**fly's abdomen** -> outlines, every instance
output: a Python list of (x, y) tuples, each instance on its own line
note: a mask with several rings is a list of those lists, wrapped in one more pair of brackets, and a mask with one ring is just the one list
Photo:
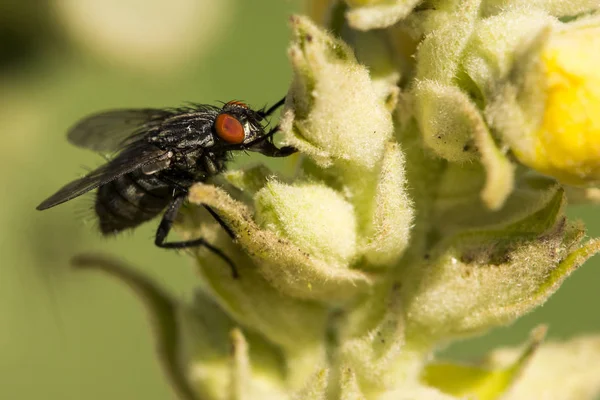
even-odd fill
[(141, 172), (134, 172), (122, 176), (100, 187), (97, 193), (95, 205), (95, 210), (99, 218), (100, 231), (105, 235), (115, 234), (123, 230), (135, 227), (157, 216), (169, 203), (172, 198), (172, 191), (169, 186), (152, 175), (145, 175)]

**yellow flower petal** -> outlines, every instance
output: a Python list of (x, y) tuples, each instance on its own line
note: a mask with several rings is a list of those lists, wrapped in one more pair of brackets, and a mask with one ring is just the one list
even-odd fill
[(600, 28), (571, 31), (560, 34), (550, 40), (542, 55), (542, 61), (545, 68), (547, 87), (547, 95), (545, 111), (540, 129), (536, 133), (534, 158), (531, 162), (531, 166), (566, 183), (579, 184), (600, 180), (600, 68), (600, 42), (598, 38), (600, 34)]

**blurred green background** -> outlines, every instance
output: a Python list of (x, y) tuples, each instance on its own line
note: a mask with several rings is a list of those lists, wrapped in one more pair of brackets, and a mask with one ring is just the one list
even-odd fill
[[(149, 107), (174, 106), (186, 101), (211, 103), (239, 99), (258, 107), (277, 101), (286, 91), (291, 77), (285, 53), (288, 39), (287, 16), (302, 9), (300, 1), (236, 0), (0, 0), (0, 184), (0, 399), (165, 399), (174, 397), (155, 360), (152, 339), (142, 307), (124, 287), (101, 275), (74, 271), (68, 268), (69, 258), (82, 251), (99, 251), (115, 254), (152, 275), (175, 293), (186, 298), (196, 281), (187, 257), (153, 247), (154, 222), (111, 240), (102, 239), (96, 231), (89, 196), (40, 214), (34, 206), (63, 184), (79, 176), (87, 168), (103, 163), (98, 155), (68, 145), (64, 133), (73, 122), (91, 112), (113, 107)], [(493, 346), (522, 343), (531, 328), (542, 322), (550, 324), (550, 337), (565, 338), (580, 333), (600, 330), (600, 315), (595, 306), (600, 302), (600, 258), (594, 259), (577, 272), (545, 306), (508, 328), (499, 329), (484, 337), (453, 345), (445, 354), (463, 358), (475, 357)], [(592, 236), (600, 236), (599, 214), (590, 207), (573, 208), (570, 215), (586, 220)]]

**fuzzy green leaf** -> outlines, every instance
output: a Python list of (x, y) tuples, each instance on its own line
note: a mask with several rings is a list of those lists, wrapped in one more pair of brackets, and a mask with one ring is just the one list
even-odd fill
[(582, 0), (574, 1), (552, 0), (482, 0), (482, 15), (492, 15), (503, 11), (510, 8), (519, 10), (519, 12), (526, 12), (533, 9), (540, 10), (557, 17), (574, 17), (579, 15), (592, 13), (598, 10), (599, 5), (597, 0)]
[(439, 340), (481, 332), (494, 326), (508, 323), (544, 302), (577, 267), (600, 248), (598, 241), (593, 240), (583, 245), (578, 245), (584, 234), (580, 227), (566, 224), (561, 211), (564, 204), (564, 194), (560, 190), (542, 209), (525, 219), (496, 230), (463, 233), (440, 243), (431, 255), (431, 260), (417, 264), (406, 271), (403, 282), (408, 328), (409, 341), (423, 342)]

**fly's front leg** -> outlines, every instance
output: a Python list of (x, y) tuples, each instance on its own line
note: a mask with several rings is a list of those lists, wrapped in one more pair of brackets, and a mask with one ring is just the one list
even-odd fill
[(286, 146), (279, 148), (273, 144), (271, 139), (274, 134), (278, 131), (280, 127), (276, 126), (269, 131), (265, 136), (261, 138), (250, 146), (252, 150), (260, 153), (266, 156), (271, 157), (286, 157), (298, 151), (295, 147), (291, 146)]
[(284, 97), (268, 109), (265, 111), (259, 111), (258, 114), (262, 117), (260, 118), (265, 118), (269, 116), (285, 103), (285, 101), (286, 97)]
[[(286, 146), (278, 149), (272, 142), (272, 138), (275, 133), (280, 130), (278, 125), (268, 132), (251, 142), (246, 144), (243, 148), (257, 152), (270, 157), (285, 157), (297, 152), (297, 149), (292, 146)], [(286, 102), (284, 97), (268, 109), (263, 111), (258, 111), (258, 113), (261, 118), (265, 118), (269, 116)]]
[(199, 238), (191, 240), (174, 242), (166, 242), (167, 237), (177, 216), (178, 212), (186, 198), (186, 193), (181, 193), (176, 195), (169, 205), (158, 227), (155, 238), (155, 245), (162, 248), (173, 249), (180, 249), (192, 247), (199, 247), (203, 246), (218, 256), (230, 266), (234, 278), (238, 278), (239, 276), (234, 263), (228, 256), (219, 249), (209, 243), (204, 238)]
[(285, 146), (279, 149), (272, 141), (272, 136), (279, 130), (279, 126), (272, 128), (269, 132), (255, 140), (246, 145), (246, 149), (271, 157), (285, 157), (290, 155), (298, 151), (295, 147), (291, 146)]

